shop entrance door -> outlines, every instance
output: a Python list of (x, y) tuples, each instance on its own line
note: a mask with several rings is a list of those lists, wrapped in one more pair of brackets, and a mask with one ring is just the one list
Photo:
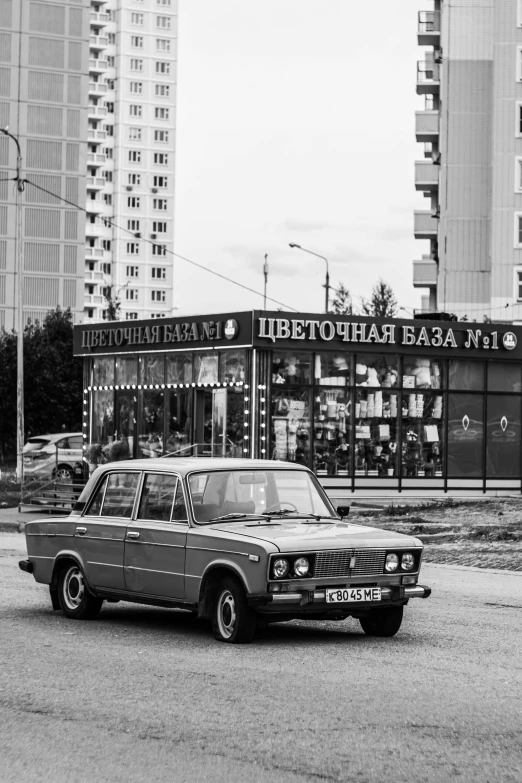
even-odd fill
[(226, 432), (227, 410), (227, 389), (214, 389), (212, 392), (212, 456), (226, 457)]
[(226, 432), (227, 410), (227, 389), (204, 389), (196, 391), (195, 438), (195, 452), (197, 456), (226, 456)]

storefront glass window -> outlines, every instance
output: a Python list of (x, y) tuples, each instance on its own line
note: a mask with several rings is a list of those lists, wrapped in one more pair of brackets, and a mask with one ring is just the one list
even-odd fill
[(118, 356), (116, 359), (116, 384), (120, 386), (133, 385), (137, 384), (137, 356)]
[(226, 397), (227, 395), (225, 442), (226, 446), (225, 451), (226, 456), (231, 457), (243, 457), (244, 437), (245, 432), (244, 423), (244, 412), (245, 406), (242, 388), (234, 387), (226, 389)]
[(443, 396), (438, 394), (420, 393), (410, 394), (405, 391), (403, 396), (402, 411), (402, 450), (401, 459), (403, 475), (411, 477), (417, 476), (424, 477), (442, 476), (443, 472), (444, 445), (443, 440), (444, 435)]
[(114, 436), (114, 391), (95, 391), (93, 394), (93, 410), (92, 433), (92, 442), (103, 445), (107, 444)]
[(347, 475), (351, 473), (350, 454), (350, 424), (351, 392), (337, 389), (321, 390), (314, 398), (314, 424), (313, 428), (314, 448), (314, 470), (319, 475)]
[(274, 352), (273, 356), (272, 375), (272, 384), (278, 384), (293, 385), (301, 383), (307, 384), (311, 383), (311, 354), (307, 353), (296, 353)]
[(239, 382), (245, 380), (245, 350), (240, 350), (236, 351), (221, 351), (219, 365), (219, 382)]
[(355, 475), (373, 475), (392, 476), (397, 475), (397, 445), (398, 397), (397, 393), (378, 390), (357, 390), (355, 405)]
[(193, 379), (192, 366), (192, 354), (183, 354), (167, 354), (166, 359), (166, 382), (172, 384), (183, 384), (192, 383)]
[(137, 416), (137, 394), (132, 392), (117, 391), (115, 397), (115, 440), (111, 445), (111, 449), (107, 460), (112, 461), (117, 459), (132, 458), (135, 456), (134, 446), (136, 430)]
[(466, 390), (479, 391), (484, 389), (485, 382), (484, 378), (485, 364), (482, 362), (477, 362), (459, 359), (449, 361), (449, 389), (454, 390)]
[(483, 448), (484, 428), (483, 423), (484, 401), (482, 395), (462, 394), (450, 394), (448, 401), (448, 476), (453, 477), (481, 477), (483, 469)]
[(141, 409), (140, 422), (140, 430), (138, 434), (138, 458), (160, 457), (163, 452), (164, 399), (164, 391), (153, 391), (143, 390), (140, 395), (140, 405)]
[(178, 390), (170, 390), (169, 394), (167, 439), (165, 451), (166, 454), (185, 456), (191, 456), (193, 425), (193, 395), (191, 390), (187, 389), (180, 389)]
[(145, 355), (140, 357), (139, 356), (140, 383), (148, 385), (165, 384), (165, 359), (164, 355)]
[(97, 386), (114, 385), (114, 357), (98, 357), (93, 360), (93, 384)]
[(522, 368), (519, 364), (509, 363), (490, 362), (488, 365), (488, 390), (493, 391), (516, 392), (520, 393), (522, 390)]
[(308, 465), (310, 457), (310, 418), (309, 391), (305, 389), (286, 389), (274, 387), (272, 401), (272, 459), (285, 460)]
[(491, 395), (487, 402), (487, 434), (486, 457), (486, 471), (488, 477), (509, 478), (520, 477), (521, 459), (520, 451), (521, 443), (520, 410), (521, 402), (519, 397), (500, 395)]
[(195, 354), (194, 361), (194, 381), (201, 384), (218, 383), (218, 353), (214, 352), (212, 353), (201, 353)]
[(396, 356), (372, 355), (366, 355), (360, 354), (356, 356), (355, 377), (356, 386), (379, 387), (389, 388), (399, 386), (398, 377), (398, 365)]
[(420, 389), (441, 389), (443, 385), (442, 372), (442, 362), (431, 360), (426, 357), (414, 357), (404, 356), (402, 384), (405, 389), (411, 388)]
[(350, 384), (350, 368), (352, 356), (344, 353), (336, 354), (323, 353), (325, 354), (315, 354), (315, 377), (316, 383), (320, 385), (337, 386), (346, 386)]

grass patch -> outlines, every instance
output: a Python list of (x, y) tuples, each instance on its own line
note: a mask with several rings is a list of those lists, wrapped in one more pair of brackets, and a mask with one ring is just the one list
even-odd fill
[(0, 479), (0, 507), (17, 507), (20, 501), (20, 483), (16, 481), (15, 476), (8, 476)]

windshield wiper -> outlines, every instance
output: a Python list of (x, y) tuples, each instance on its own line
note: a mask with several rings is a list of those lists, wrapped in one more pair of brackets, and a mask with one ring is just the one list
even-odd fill
[(283, 509), (269, 512), (268, 511), (262, 512), (261, 516), (268, 517), (280, 517), (288, 515), (292, 515), (297, 517), (317, 520), (317, 521), (321, 520), (322, 516), (321, 515), (304, 512), (301, 512), (297, 510)]
[(209, 522), (221, 521), (226, 520), (232, 520), (246, 518), (258, 518), (260, 514), (241, 513), (233, 512), (225, 515), (218, 516), (209, 520)]

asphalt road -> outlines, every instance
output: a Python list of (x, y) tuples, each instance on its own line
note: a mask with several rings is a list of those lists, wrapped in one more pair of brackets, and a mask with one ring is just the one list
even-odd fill
[(97, 621), (75, 622), (51, 611), (47, 590), (18, 569), (17, 562), (24, 553), (24, 536), (0, 534), (0, 781), (100, 783), (178, 782), (255, 783), (426, 781), (522, 781), (522, 573), (490, 572), (425, 565), (422, 582), (434, 587), (431, 599), (410, 601), (403, 628), (393, 640), (366, 638), (355, 621), (324, 624), (295, 622), (273, 626), (249, 646), (224, 645), (214, 641), (207, 626), (184, 612), (120, 604), (105, 607)]

